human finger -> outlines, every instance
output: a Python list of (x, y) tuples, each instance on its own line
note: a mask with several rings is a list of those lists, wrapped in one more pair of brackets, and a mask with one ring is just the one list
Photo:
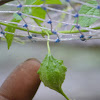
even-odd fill
[(38, 60), (31, 58), (33, 59), (28, 59), (28, 60), (21, 64), (17, 67), (16, 68), (8, 77), (4, 82), (1, 87), (0, 90), (0, 100), (32, 100), (32, 99), (34, 96), (39, 86), (40, 82), (39, 75), (38, 76), (37, 72), (40, 66), (40, 62)]

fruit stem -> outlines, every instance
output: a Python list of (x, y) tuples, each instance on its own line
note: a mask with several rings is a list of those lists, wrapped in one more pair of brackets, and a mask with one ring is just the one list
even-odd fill
[(50, 36), (48, 32), (46, 30), (46, 34), (48, 35), (47, 45), (48, 51), (49, 56), (51, 54), (49, 42)]
[(70, 100), (67, 96), (63, 91), (61, 88), (60, 93), (68, 100)]

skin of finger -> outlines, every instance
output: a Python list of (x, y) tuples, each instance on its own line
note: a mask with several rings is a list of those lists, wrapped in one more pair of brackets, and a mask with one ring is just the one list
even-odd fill
[(34, 59), (29, 59), (27, 60), (23, 63), (21, 64), (17, 67), (16, 68), (8, 77), (4, 82), (1, 87), (0, 90), (0, 95), (6, 98), (6, 99), (1, 99), (0, 100), (4, 100), (8, 99), (9, 100), (32, 100), (32, 99), (34, 96), (39, 86), (40, 82), (39, 75), (38, 76), (37, 72), (40, 66), (40, 62), (38, 60)]
[(8, 100), (8, 99), (2, 96), (0, 96), (0, 100)]
[(0, 0), (0, 5), (2, 5), (8, 2), (9, 2), (14, 0)]

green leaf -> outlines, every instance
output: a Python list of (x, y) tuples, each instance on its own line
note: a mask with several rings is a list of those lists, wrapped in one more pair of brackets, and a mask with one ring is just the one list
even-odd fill
[[(80, 11), (79, 10), (79, 14), (84, 14), (91, 15), (100, 16), (100, 13), (98, 9), (86, 6), (87, 5), (83, 5)], [(84, 17), (80, 16), (79, 19), (79, 23), (81, 26), (88, 27), (92, 24), (98, 20), (98, 18), (88, 17)], [(91, 1), (88, 1), (88, 3), (93, 5), (96, 6), (97, 4), (97, 2), (93, 0), (89, 0)]]
[[(32, 14), (32, 15), (40, 18), (45, 19), (46, 15), (46, 11), (45, 11), (40, 7), (33, 7), (31, 8)], [(61, 4), (60, 0), (46, 0), (46, 4)], [(39, 0), (38, 0), (32, 4), (37, 5), (43, 4), (43, 1)], [(40, 27), (40, 23), (44, 21), (42, 21), (37, 19), (35, 19), (35, 21)]]
[[(5, 33), (7, 34), (5, 34), (6, 36), (6, 40), (8, 45), (8, 49), (9, 49), (11, 45), (13, 40), (14, 34)], [(5, 29), (5, 31), (13, 33), (15, 33), (15, 30), (17, 29), (7, 26)], [(13, 22), (18, 22), (19, 23), (21, 21), (16, 19), (16, 18), (14, 18), (10, 21)], [(15, 26), (17, 26), (17, 24), (8, 23)]]
[[(36, 7), (38, 8), (34, 7), (36, 8), (32, 8), (32, 15), (40, 18), (45, 19), (46, 13), (42, 8)], [(36, 20), (38, 20), (38, 23), (44, 22), (40, 20), (33, 18)]]
[(62, 60), (58, 60), (54, 58), (51, 54), (50, 54), (46, 55), (46, 56), (41, 64), (41, 66), (39, 70), (38, 69), (38, 73), (42, 82), (43, 82), (45, 86), (49, 87), (49, 88), (54, 90), (62, 94), (62, 89), (61, 88), (63, 81), (64, 83), (65, 77), (65, 73), (67, 70), (67, 69), (64, 65)]
[[(45, 19), (46, 13), (41, 7), (32, 7), (31, 10), (31, 12), (32, 10), (31, 15), (44, 19)], [(43, 1), (38, 0), (34, 3), (32, 4), (36, 5), (39, 5), (43, 3)], [(40, 26), (39, 24), (44, 21), (39, 20), (34, 18), (36, 23)]]
[(7, 34), (6, 32), (6, 40), (8, 45), (8, 49), (9, 49), (12, 43), (14, 35), (12, 34)]
[[(80, 14), (84, 14), (91, 15), (100, 16), (100, 13), (98, 9), (92, 7), (86, 6), (88, 5), (83, 5), (80, 10), (79, 13)], [(94, 23), (98, 20), (98, 18), (88, 17), (84, 16), (80, 16), (79, 18), (79, 22), (77, 22), (81, 25), (80, 26), (84, 27), (88, 27)], [(99, 3), (96, 2), (96, 0), (89, 0), (87, 3), (91, 4), (95, 6)], [(73, 23), (76, 23), (76, 19), (75, 22)], [(73, 25), (73, 27), (72, 30), (74, 27)]]
[[(41, 7), (33, 7), (31, 8), (25, 7), (23, 10), (24, 13), (32, 15), (40, 18), (45, 19), (46, 13)], [(26, 0), (25, 4), (30, 5), (40, 5), (44, 3), (42, 0)], [(46, 0), (46, 4), (61, 4), (60, 0)], [(33, 18), (32, 18), (37, 24), (37, 25), (41, 26), (41, 24), (43, 21)]]

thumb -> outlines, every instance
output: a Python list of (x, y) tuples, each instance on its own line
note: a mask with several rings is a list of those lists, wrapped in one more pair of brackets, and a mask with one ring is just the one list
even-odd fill
[(29, 59), (23, 63), (18, 66), (8, 77), (4, 82), (1, 87), (0, 90), (0, 100), (32, 100), (32, 99), (36, 92), (40, 83), (40, 80), (38, 75), (37, 72), (40, 66), (40, 62), (38, 60), (31, 58), (33, 59)]

